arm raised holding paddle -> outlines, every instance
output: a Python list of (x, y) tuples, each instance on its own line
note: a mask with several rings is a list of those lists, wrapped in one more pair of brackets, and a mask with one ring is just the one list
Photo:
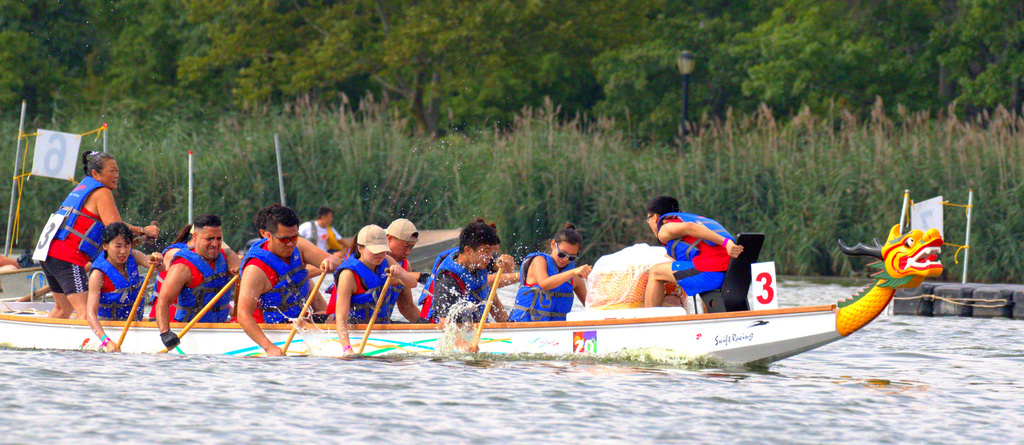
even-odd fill
[[(335, 276), (337, 284), (328, 311), (335, 309), (335, 326), (339, 341), (343, 347), (346, 355), (353, 353), (349, 337), (348, 324), (366, 323), (369, 327), (376, 322), (385, 323), (390, 322), (390, 317), (402, 290), (397, 284), (416, 274), (409, 274), (387, 255), (388, 249), (384, 228), (374, 225), (369, 225), (362, 228), (354, 241), (353, 254), (341, 264)], [(365, 342), (369, 333), (369, 328), (363, 338), (360, 349), (365, 346)]]

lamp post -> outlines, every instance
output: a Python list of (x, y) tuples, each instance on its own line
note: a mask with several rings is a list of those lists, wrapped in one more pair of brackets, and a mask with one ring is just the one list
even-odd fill
[(677, 65), (681, 76), (682, 98), (680, 121), (680, 134), (685, 137), (688, 133), (686, 126), (688, 107), (688, 98), (689, 78), (695, 67), (695, 57), (689, 50), (684, 50), (679, 56), (677, 60)]

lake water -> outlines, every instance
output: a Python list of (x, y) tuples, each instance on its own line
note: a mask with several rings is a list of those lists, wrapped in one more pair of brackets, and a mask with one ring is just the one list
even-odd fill
[[(1024, 443), (1024, 320), (883, 316), (859, 332), (836, 343), (763, 367), (705, 368), (695, 363), (677, 363), (649, 355), (626, 360), (574, 356), (563, 360), (510, 361), (490, 356), (467, 356), (354, 359), (299, 357), (269, 359), (0, 349), (0, 442), (7, 443), (143, 443), (359, 442), (414, 443), (658, 443), (662, 442), (793, 443)], [(783, 306), (826, 304), (848, 297), (860, 287), (789, 280), (779, 283)], [(503, 292), (503, 301), (511, 303), (511, 292)]]

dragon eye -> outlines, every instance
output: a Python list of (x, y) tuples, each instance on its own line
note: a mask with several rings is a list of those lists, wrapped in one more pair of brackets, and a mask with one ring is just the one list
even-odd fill
[(912, 238), (907, 238), (904, 243), (907, 248), (910, 248), (914, 246), (915, 240)]

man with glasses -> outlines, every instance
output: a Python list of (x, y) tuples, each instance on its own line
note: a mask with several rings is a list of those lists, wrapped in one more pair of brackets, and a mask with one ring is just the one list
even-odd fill
[[(281, 349), (267, 338), (259, 326), (259, 322), (272, 323), (288, 323), (299, 315), (310, 292), (306, 265), (318, 266), (324, 274), (338, 268), (339, 260), (300, 236), (298, 230), (300, 220), (291, 208), (275, 204), (260, 211), (254, 220), (262, 239), (251, 247), (242, 261), (242, 271), (238, 305), (238, 322), (246, 333), (270, 356), (282, 355)], [(314, 312), (326, 311), (327, 304), (317, 289), (311, 307)]]
[(658, 264), (650, 269), (645, 296), (645, 307), (658, 307), (662, 305), (665, 292), (664, 283), (677, 283), (685, 293), (684, 297), (721, 288), (730, 259), (738, 257), (743, 250), (742, 246), (735, 243), (735, 238), (716, 221), (702, 216), (679, 212), (679, 202), (671, 196), (655, 196), (646, 207), (646, 219), (651, 229), (662, 244), (666, 246), (667, 254), (675, 261)]

